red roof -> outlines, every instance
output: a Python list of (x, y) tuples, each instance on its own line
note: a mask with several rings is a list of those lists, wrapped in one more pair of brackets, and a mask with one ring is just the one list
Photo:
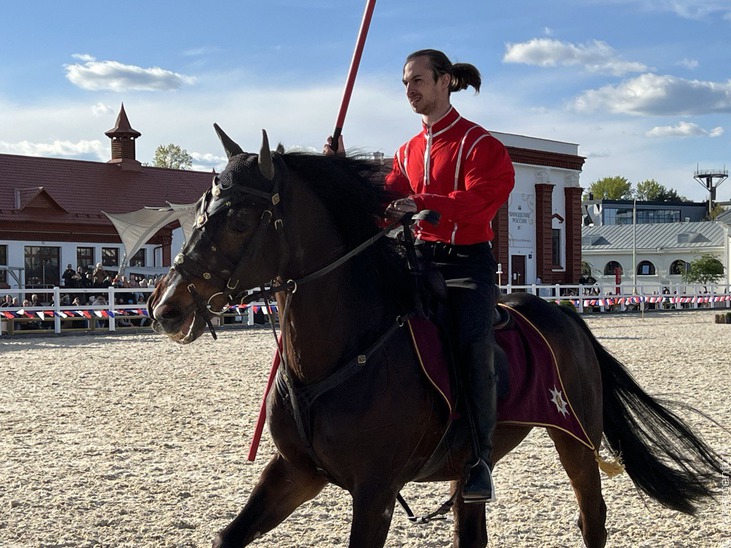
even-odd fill
[(91, 224), (111, 224), (101, 212), (116, 213), (131, 212), (147, 206), (165, 206), (168, 202), (180, 204), (195, 202), (211, 184), (213, 175), (209, 172), (186, 171), (142, 166), (139, 171), (124, 170), (118, 165), (108, 163), (0, 154), (0, 222), (43, 222), (38, 213), (42, 211), (46, 221), (51, 221), (47, 216), (52, 215), (54, 223)]

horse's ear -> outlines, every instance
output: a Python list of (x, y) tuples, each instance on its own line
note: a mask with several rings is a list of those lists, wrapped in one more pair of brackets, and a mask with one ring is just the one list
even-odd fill
[(224, 147), (228, 159), (238, 154), (243, 154), (243, 151), (240, 146), (236, 143), (214, 122), (214, 128)]
[(276, 152), (281, 155), (285, 153), (285, 149), (281, 142), (279, 143), (276, 148)]
[(258, 160), (258, 165), (261, 173), (267, 180), (273, 180), (275, 175), (271, 152), (269, 146), (269, 142), (266, 130), (262, 130), (262, 144)]

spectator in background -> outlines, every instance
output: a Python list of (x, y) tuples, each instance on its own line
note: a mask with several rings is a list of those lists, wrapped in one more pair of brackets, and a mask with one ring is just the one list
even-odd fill
[(102, 263), (97, 263), (95, 268), (92, 273), (93, 283), (93, 287), (105, 287), (105, 282), (108, 278), (107, 274), (103, 267)]
[(71, 264), (68, 264), (66, 269), (62, 275), (63, 282), (65, 287), (78, 287), (76, 281), (78, 278), (75, 279), (76, 275), (76, 271), (73, 269)]

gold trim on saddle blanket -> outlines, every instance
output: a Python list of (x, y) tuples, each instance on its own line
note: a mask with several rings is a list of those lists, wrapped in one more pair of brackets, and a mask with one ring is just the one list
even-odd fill
[[(421, 350), (414, 329), (413, 323), (414, 319), (412, 318), (407, 321), (412, 344), (414, 350), (420, 366), (423, 372), (435, 390), (439, 393), (446, 403), (449, 410), (450, 416), (452, 416), (454, 412), (452, 398), (445, 393), (439, 383), (435, 381), (430, 371), (432, 369), (427, 366), (422, 356)], [(435, 333), (437, 329), (436, 326), (434, 326)], [(430, 323), (429, 320), (424, 320)]]

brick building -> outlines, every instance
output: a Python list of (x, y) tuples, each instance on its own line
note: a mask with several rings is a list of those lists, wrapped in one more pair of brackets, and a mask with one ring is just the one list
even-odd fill
[[(145, 207), (195, 202), (211, 183), (211, 173), (157, 168), (144, 166), (135, 158), (135, 141), (142, 134), (131, 127), (123, 105), (114, 127), (105, 133), (111, 139), (111, 157), (108, 163), (0, 154), (0, 282), (12, 287), (38, 288), (59, 285), (61, 273), (67, 265), (87, 267), (100, 262), (112, 272), (119, 267), (125, 250), (117, 231), (104, 212), (112, 214), (131, 212)], [(171, 224), (158, 231), (128, 263), (143, 268), (170, 265), (172, 234), (175, 225)]]

